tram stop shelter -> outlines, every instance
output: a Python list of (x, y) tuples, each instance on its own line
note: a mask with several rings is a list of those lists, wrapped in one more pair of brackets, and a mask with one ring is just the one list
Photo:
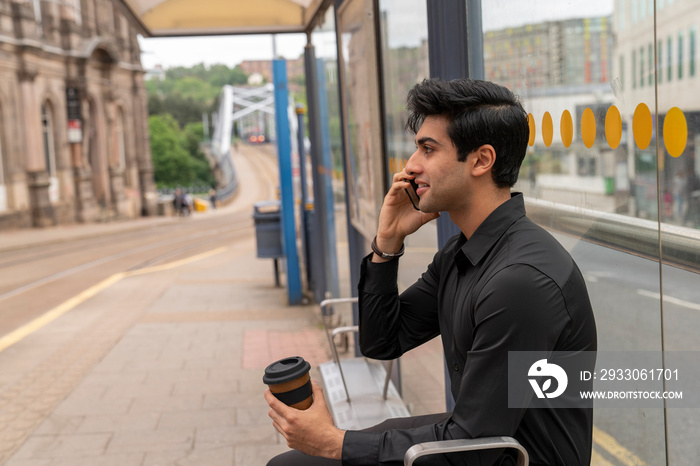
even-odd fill
[[(513, 89), (529, 114), (530, 140), (516, 190), (523, 192), (529, 218), (550, 231), (575, 259), (586, 279), (598, 323), (598, 355), (608, 351), (697, 351), (698, 304), (697, 274), (700, 269), (700, 100), (692, 91), (698, 86), (697, 50), (700, 16), (694, 0), (649, 3), (649, 8), (632, 6), (641, 2), (613, 1), (510, 0), (499, 2), (468, 0), (116, 0), (147, 37), (241, 34), (307, 34), (304, 54), (310, 158), (314, 205), (314, 260), (319, 260), (322, 280), (314, 284), (314, 300), (339, 297), (332, 182), (344, 193), (349, 278), (341, 289), (357, 290), (360, 263), (376, 231), (376, 218), (391, 177), (414, 150), (414, 141), (404, 133), (406, 92), (423, 77), (488, 79)], [(676, 464), (668, 458), (697, 458), (697, 409), (667, 409), (665, 399), (652, 406), (628, 410), (595, 408), (593, 464), (608, 464), (599, 453), (639, 464)], [(436, 249), (459, 231), (446, 214), (410, 237), (400, 271), (410, 284), (423, 271)], [(291, 166), (283, 141), (278, 142), (283, 217), (290, 212)], [(290, 305), (300, 298), (299, 290), (287, 284)], [(399, 364), (394, 364), (392, 380), (400, 390)], [(448, 411), (454, 406), (449, 389), (444, 391)], [(685, 183), (685, 197), (672, 189)], [(336, 159), (342, 167), (330, 165), (328, 152)], [(334, 168), (343, 179), (331, 179)], [(332, 46), (334, 55), (321, 47)]]
[[(320, 243), (316, 247), (318, 257), (313, 260), (322, 262), (323, 278), (316, 284), (315, 297), (325, 298), (338, 296), (337, 270), (333, 221), (333, 198), (330, 175), (332, 171), (329, 158), (324, 156), (324, 148), (327, 144), (323, 118), (319, 104), (323, 97), (318, 89), (319, 79), (323, 79), (311, 40), (311, 33), (317, 25), (322, 23), (327, 10), (332, 7), (335, 12), (354, 9), (358, 17), (373, 17), (374, 24), (370, 29), (376, 28), (379, 20), (378, 3), (372, 0), (212, 0), (203, 3), (199, 0), (118, 0), (120, 7), (140, 25), (141, 33), (147, 37), (163, 37), (218, 35), (307, 33), (308, 41), (304, 54), (305, 62), (311, 164), (316, 208), (315, 226), (320, 233)], [(461, 77), (483, 78), (483, 60), (480, 0), (427, 0), (428, 43), (431, 77), (450, 79)], [(364, 228), (350, 218), (348, 222), (348, 234), (351, 289), (356, 289), (359, 278), (359, 264), (371, 239), (371, 228)], [(293, 212), (293, 195), (289, 159), (289, 146), (279, 130), (278, 149), (280, 168), (283, 230), (288, 230), (284, 211)], [(294, 237), (287, 238), (287, 232), (283, 232), (287, 263), (288, 292), (290, 304), (297, 304), (301, 299), (300, 286), (292, 269), (298, 267)], [(371, 52), (362, 60), (377, 61), (367, 68), (376, 70), (381, 67), (381, 59), (376, 51), (379, 36), (374, 30), (367, 45)], [(438, 241), (441, 245), (458, 230), (447, 217), (438, 221)], [(374, 192), (385, 193), (387, 174), (385, 168), (374, 179)], [(343, 151), (344, 167), (353, 166), (347, 153), (353, 145), (346, 130)], [(432, 445), (440, 451), (449, 448), (475, 449), (473, 444), (459, 445)], [(276, 104), (278, 129), (288, 126), (279, 120), (283, 107)], [(347, 169), (344, 174), (346, 187), (355, 185)], [(394, 367), (392, 379), (399, 385), (399, 367)], [(378, 86), (380, 78), (377, 73), (368, 79)], [(340, 98), (341, 113), (345, 113), (346, 99)], [(447, 389), (448, 410), (452, 408), (453, 402)], [(336, 43), (340, 42), (340, 33), (336, 26)], [(484, 448), (493, 448), (492, 441), (484, 443)], [(273, 71), (280, 69), (279, 63), (273, 63)], [(352, 315), (357, 324), (356, 305)], [(275, 73), (275, 87), (280, 87)], [(385, 159), (380, 148), (378, 156)], [(356, 356), (361, 356), (356, 346)]]

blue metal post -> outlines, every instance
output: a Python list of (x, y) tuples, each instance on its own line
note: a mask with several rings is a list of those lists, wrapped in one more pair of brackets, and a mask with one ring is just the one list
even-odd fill
[(294, 206), (291, 154), (291, 139), (288, 112), (288, 88), (286, 64), (286, 60), (273, 60), (273, 77), (275, 92), (275, 115), (277, 138), (277, 143), (280, 177), (281, 213), (283, 244), (286, 261), (286, 268), (288, 299), (290, 305), (300, 304), (302, 297), (298, 255), (296, 245)]

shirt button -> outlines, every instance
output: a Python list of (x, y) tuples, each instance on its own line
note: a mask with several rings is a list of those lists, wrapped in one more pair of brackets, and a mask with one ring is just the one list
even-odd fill
[(455, 371), (459, 371), (459, 366), (458, 364), (454, 364), (454, 369)]

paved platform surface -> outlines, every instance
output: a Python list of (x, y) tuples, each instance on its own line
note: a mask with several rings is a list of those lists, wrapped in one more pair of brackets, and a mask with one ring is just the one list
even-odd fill
[[(121, 277), (59, 318), (0, 353), (0, 378), (14, 393), (0, 391), (0, 412), (7, 414), (0, 421), (0, 463), (9, 466), (45, 466), (264, 465), (269, 458), (288, 449), (282, 437), (275, 431), (267, 414), (262, 377), (264, 367), (275, 359), (300, 354), (312, 364), (312, 376), (319, 381), (318, 364), (330, 358), (316, 305), (288, 306), (285, 288), (275, 288), (272, 261), (256, 258), (253, 229), (249, 236), (225, 248)], [(405, 382), (412, 389), (404, 395), (414, 414), (439, 411), (444, 406), (440, 345), (436, 341), (403, 358)], [(62, 241), (74, 234), (98, 235), (171, 219), (157, 218), (127, 222), (8, 233), (2, 247), (31, 247), (32, 242)], [(225, 215), (225, 208), (215, 214)]]

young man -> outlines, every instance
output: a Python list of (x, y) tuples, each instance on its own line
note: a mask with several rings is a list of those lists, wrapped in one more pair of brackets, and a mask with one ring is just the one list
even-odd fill
[[(451, 413), (392, 420), (365, 431), (340, 431), (333, 426), (318, 385), (314, 385), (314, 405), (304, 413), (286, 407), (269, 393), (265, 393), (274, 427), (283, 434), (294, 451), (274, 458), (269, 465), (347, 465), (399, 465), (412, 444), (429, 441), (506, 435), (516, 438), (529, 452), (531, 465), (589, 465), (592, 433), (592, 408), (542, 409), (508, 408), (508, 351), (596, 351), (596, 327), (584, 280), (572, 258), (552, 236), (526, 218), (522, 194), (510, 192), (525, 156), (529, 132), (525, 110), (507, 88), (488, 82), (463, 79), (445, 82), (433, 78), (415, 86), (408, 94), (409, 120), (406, 127), (414, 132), (417, 149), (402, 172), (395, 174), (380, 213), (377, 235), (372, 244), (373, 253), (363, 260), (359, 291), (361, 352), (370, 358), (393, 359), (441, 334), (455, 408)], [(398, 256), (402, 255), (404, 238), (445, 211), (461, 231), (438, 252), (422, 277), (399, 296), (397, 289)], [(515, 465), (512, 452), (492, 451), (431, 458), (430, 464)], [(409, 178), (417, 184), (420, 212), (414, 209), (404, 191), (410, 188)]]

